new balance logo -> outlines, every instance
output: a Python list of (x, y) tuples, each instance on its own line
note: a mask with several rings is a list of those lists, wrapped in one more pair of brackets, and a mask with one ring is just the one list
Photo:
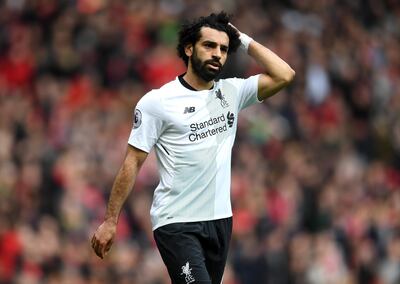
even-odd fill
[(234, 113), (232, 113), (229, 111), (226, 116), (228, 121), (229, 122), (227, 122), (230, 128), (233, 126), (234, 121), (235, 117), (234, 118)]
[(195, 112), (195, 107), (185, 107), (184, 112), (184, 114), (191, 113)]

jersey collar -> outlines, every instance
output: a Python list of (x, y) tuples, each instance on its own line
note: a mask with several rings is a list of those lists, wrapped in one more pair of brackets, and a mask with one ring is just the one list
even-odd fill
[[(184, 73), (178, 76), (178, 78), (179, 82), (186, 88), (192, 91), (200, 91), (194, 88), (188, 83), (183, 79), (183, 76), (186, 74)], [(215, 82), (214, 85), (209, 89), (212, 90), (214, 88)]]

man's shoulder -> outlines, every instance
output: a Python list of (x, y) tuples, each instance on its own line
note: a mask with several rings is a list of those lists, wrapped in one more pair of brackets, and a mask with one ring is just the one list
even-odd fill
[(139, 99), (138, 105), (143, 108), (144, 107), (149, 108), (156, 112), (157, 109), (161, 109), (163, 108), (162, 104), (166, 101), (165, 100), (177, 93), (177, 90), (179, 87), (176, 82), (176, 79), (165, 84), (159, 88), (157, 89), (153, 89), (144, 94), (140, 100)]
[(177, 79), (175, 79), (166, 83), (159, 88), (157, 89), (153, 89), (152, 91), (160, 94), (165, 93), (169, 93), (171, 89), (172, 90), (177, 90), (175, 89), (179, 88), (180, 84)]
[(146, 93), (143, 97), (147, 97), (150, 99), (156, 99), (160, 100), (161, 98), (173, 93), (175, 92), (171, 92), (172, 90), (176, 92), (178, 90), (179, 86), (179, 85), (176, 80), (172, 80), (157, 89), (153, 89)]
[(237, 84), (247, 79), (235, 77), (230, 77), (228, 78), (220, 79), (218, 82), (221, 84)]
[(221, 78), (218, 82), (222, 85), (220, 86), (228, 85), (233, 86), (238, 88), (247, 82), (249, 82), (249, 83), (253, 81), (258, 80), (259, 74), (245, 78), (233, 77), (222, 79)]
[(223, 88), (221, 89), (225, 89), (228, 87), (229, 89), (233, 87), (234, 88), (236, 89), (240, 87), (241, 83), (246, 79), (234, 77), (229, 77), (231, 78), (226, 78), (218, 80), (218, 84), (217, 82), (218, 87)]
[(142, 97), (147, 96), (145, 97), (149, 96), (153, 96), (158, 94), (162, 92), (166, 89), (170, 88), (170, 85), (174, 84), (174, 81), (170, 81), (166, 83), (158, 88), (154, 88), (146, 92), (144, 96)]

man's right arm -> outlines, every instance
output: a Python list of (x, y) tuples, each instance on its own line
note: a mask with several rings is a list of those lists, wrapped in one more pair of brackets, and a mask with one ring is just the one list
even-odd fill
[(123, 163), (116, 177), (113, 185), (108, 203), (104, 222), (100, 225), (91, 240), (93, 249), (97, 255), (102, 259), (111, 247), (114, 239), (119, 216), (123, 205), (127, 197), (132, 189), (139, 171), (148, 154), (147, 153), (128, 144), (126, 155)]

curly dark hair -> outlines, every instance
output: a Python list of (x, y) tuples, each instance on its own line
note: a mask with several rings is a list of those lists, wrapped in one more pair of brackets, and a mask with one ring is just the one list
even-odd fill
[(240, 44), (239, 35), (237, 31), (232, 26), (228, 25), (231, 17), (223, 11), (217, 14), (213, 13), (206, 17), (201, 17), (191, 22), (183, 24), (179, 33), (179, 41), (177, 47), (178, 56), (183, 59), (187, 67), (189, 58), (185, 53), (185, 47), (189, 44), (195, 44), (200, 38), (200, 31), (202, 27), (209, 27), (221, 31), (226, 32), (229, 38), (229, 43), (228, 54), (236, 51)]

